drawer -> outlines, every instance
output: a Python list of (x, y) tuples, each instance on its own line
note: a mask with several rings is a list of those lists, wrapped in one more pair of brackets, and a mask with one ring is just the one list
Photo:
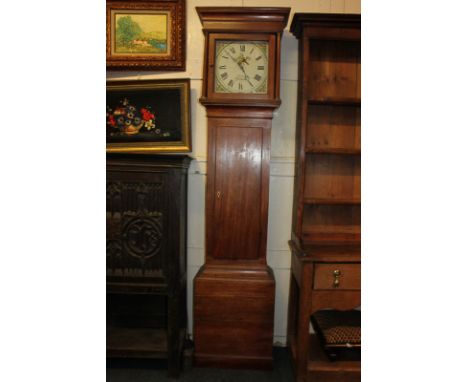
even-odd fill
[(320, 263), (315, 265), (313, 289), (342, 290), (361, 290), (361, 273), (360, 264), (352, 263)]

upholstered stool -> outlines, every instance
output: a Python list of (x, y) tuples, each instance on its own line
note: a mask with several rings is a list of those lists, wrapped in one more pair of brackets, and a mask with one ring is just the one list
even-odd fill
[(311, 316), (311, 322), (323, 349), (331, 361), (344, 360), (360, 360), (361, 350), (361, 314), (360, 310), (339, 311), (337, 310), (322, 310), (315, 313)]

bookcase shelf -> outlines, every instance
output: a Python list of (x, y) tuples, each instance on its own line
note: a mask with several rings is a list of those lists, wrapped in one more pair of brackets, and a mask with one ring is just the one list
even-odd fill
[(304, 198), (331, 199), (343, 200), (350, 199), (360, 199), (360, 155), (340, 155), (332, 154), (328, 155), (318, 154), (311, 154), (306, 157), (305, 161)]
[(323, 98), (321, 99), (316, 98), (312, 99), (308, 99), (308, 104), (311, 105), (333, 106), (347, 106), (354, 107), (359, 106), (361, 105), (361, 101), (360, 99), (348, 98)]
[(303, 54), (303, 73), (299, 73), (304, 79), (302, 97), (297, 101), (303, 104), (306, 111), (305, 118), (298, 119), (298, 136), (296, 157), (299, 163), (299, 169), (295, 185), (295, 204), (296, 208), (293, 212), (293, 237), (298, 243), (325, 242), (332, 245), (354, 242), (359, 244), (360, 239), (361, 167), (361, 125), (360, 114), (361, 110), (360, 83), (360, 42), (356, 40), (347, 40), (345, 35), (343, 39), (311, 38), (302, 43), (309, 48), (307, 54)]
[(307, 115), (305, 136), (301, 139), (305, 152), (328, 152), (344, 154), (359, 154), (361, 150), (360, 141), (361, 136), (360, 115), (360, 107), (356, 106), (351, 107), (340, 104), (333, 105), (327, 104), (308, 104), (307, 109)]
[(307, 197), (303, 199), (303, 203), (307, 205), (313, 204), (320, 205), (335, 205), (333, 204), (342, 205), (360, 205), (361, 203), (361, 199), (359, 198), (321, 198), (311, 197)]
[(357, 155), (361, 153), (361, 149), (359, 148), (352, 148), (332, 147), (307, 147), (305, 150), (306, 153), (311, 153), (330, 154), (334, 154), (353, 155)]

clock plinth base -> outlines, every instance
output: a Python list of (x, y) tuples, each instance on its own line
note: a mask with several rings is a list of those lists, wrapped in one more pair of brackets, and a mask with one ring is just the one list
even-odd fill
[(237, 265), (232, 267), (206, 265), (201, 268), (194, 281), (194, 335), (195, 351), (194, 358), (196, 366), (235, 368), (272, 369), (274, 300), (275, 292), (275, 282), (272, 270), (267, 265), (251, 267)]

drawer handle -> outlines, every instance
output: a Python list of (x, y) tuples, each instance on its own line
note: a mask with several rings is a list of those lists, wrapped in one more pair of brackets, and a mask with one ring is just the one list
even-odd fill
[(340, 280), (339, 278), (341, 275), (341, 271), (339, 270), (334, 270), (333, 273), (334, 278), (333, 285), (334, 288), (338, 288), (340, 284)]

